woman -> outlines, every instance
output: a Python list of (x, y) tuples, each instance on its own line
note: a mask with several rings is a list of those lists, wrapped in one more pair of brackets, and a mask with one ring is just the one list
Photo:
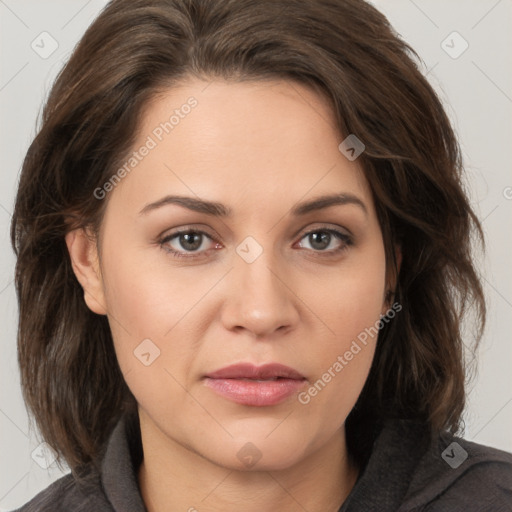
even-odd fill
[(458, 438), (465, 396), (461, 324), (469, 307), (476, 311), (475, 339), (480, 338), (485, 318), (485, 302), (471, 255), (470, 237), (483, 234), (462, 187), (463, 177), (459, 146), (438, 98), (416, 67), (411, 49), (396, 36), (383, 16), (363, 0), (258, 1), (240, 0), (113, 0), (91, 25), (54, 85), (44, 111), (42, 127), (25, 157), (12, 225), (12, 239), (17, 255), (16, 282), (19, 300), (19, 358), (25, 399), (44, 437), (72, 470), (19, 510), (170, 511), (291, 510), (499, 510), (511, 505), (512, 455)]

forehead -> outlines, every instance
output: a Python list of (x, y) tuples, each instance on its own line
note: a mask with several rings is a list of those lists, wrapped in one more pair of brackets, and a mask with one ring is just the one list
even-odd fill
[(327, 100), (308, 87), (291, 81), (264, 81), (234, 82), (214, 79), (210, 82), (190, 79), (153, 97), (144, 110), (133, 150), (139, 153), (137, 160), (115, 191), (116, 201), (128, 201), (133, 204), (153, 200), (166, 193), (184, 193), (230, 204), (236, 213), (236, 205), (261, 209), (263, 205), (292, 203), (309, 196), (341, 191), (361, 195), (371, 202), (369, 188), (358, 161), (351, 162), (342, 155), (338, 148), (343, 139), (336, 126), (334, 114)]

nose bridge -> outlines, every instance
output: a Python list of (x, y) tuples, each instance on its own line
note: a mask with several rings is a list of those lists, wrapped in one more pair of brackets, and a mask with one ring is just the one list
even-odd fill
[(235, 270), (235, 275), (247, 292), (251, 292), (250, 297), (255, 303), (264, 298), (268, 302), (278, 299), (277, 295), (281, 294), (283, 291), (278, 289), (275, 276), (271, 269), (272, 262), (270, 257), (266, 255), (261, 255), (253, 263), (248, 263), (243, 260), (238, 261)]
[[(239, 245), (235, 256), (234, 267), (230, 277), (231, 283), (230, 290), (225, 310), (224, 320), (228, 328), (244, 328), (258, 335), (268, 334), (280, 328), (289, 327), (297, 321), (298, 317), (290, 290), (282, 283), (270, 248), (265, 249), (256, 247), (253, 241), (250, 240)], [(251, 257), (246, 256), (251, 253)]]

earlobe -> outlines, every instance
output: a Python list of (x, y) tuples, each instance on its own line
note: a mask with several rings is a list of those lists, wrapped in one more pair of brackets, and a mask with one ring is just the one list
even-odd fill
[(90, 310), (97, 314), (104, 315), (107, 313), (103, 284), (100, 268), (96, 240), (83, 227), (72, 231), (66, 234), (65, 239), (74, 273), (84, 291), (84, 299)]

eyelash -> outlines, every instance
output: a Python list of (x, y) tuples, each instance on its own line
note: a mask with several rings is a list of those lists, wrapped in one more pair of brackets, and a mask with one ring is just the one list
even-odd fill
[[(168, 243), (177, 237), (184, 234), (197, 234), (205, 236), (218, 244), (218, 242), (209, 234), (203, 230), (186, 228), (174, 232), (159, 240), (160, 247), (175, 258), (183, 258), (194, 259), (203, 257), (206, 251), (197, 252), (193, 251), (183, 252), (175, 250), (169, 247)], [(305, 233), (300, 237), (299, 241), (314, 233), (328, 233), (343, 243), (341, 246), (335, 249), (327, 250), (323, 250), (305, 249), (313, 252), (314, 255), (320, 257), (333, 257), (346, 250), (353, 245), (353, 241), (352, 237), (342, 232), (332, 228), (316, 228)]]

